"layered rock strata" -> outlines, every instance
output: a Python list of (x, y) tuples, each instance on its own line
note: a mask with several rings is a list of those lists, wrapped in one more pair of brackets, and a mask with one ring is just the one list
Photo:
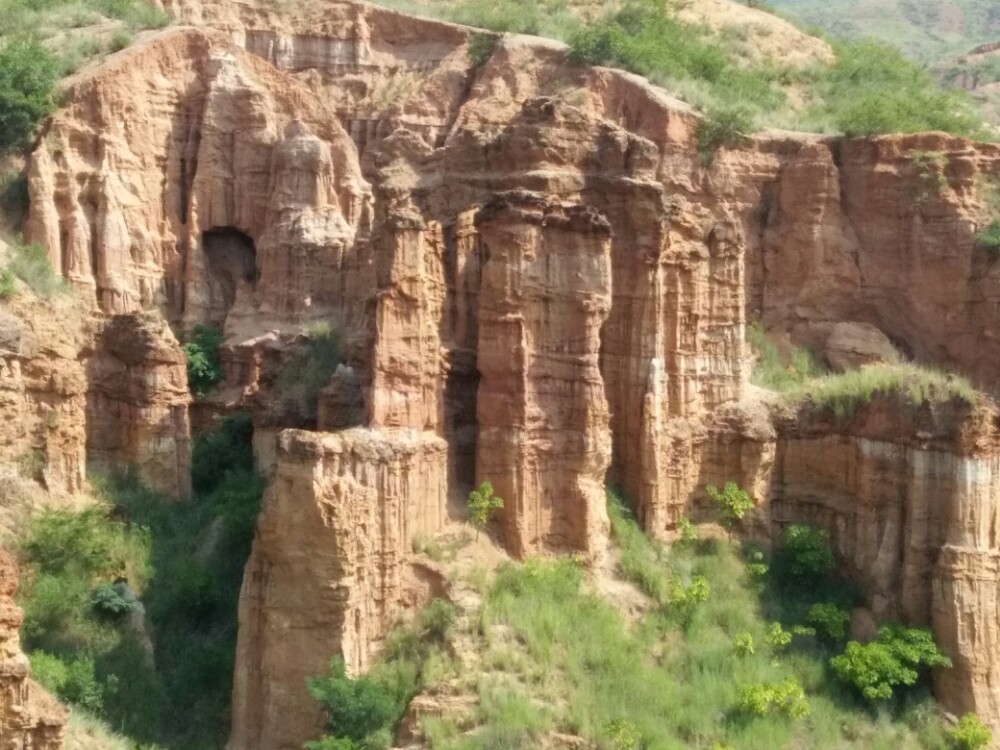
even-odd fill
[[(991, 719), (998, 716), (1000, 616), (996, 592), (1000, 576), (996, 564), (998, 541), (993, 529), (1000, 509), (1000, 439), (995, 408), (971, 407), (959, 400), (914, 406), (901, 397), (881, 397), (849, 418), (838, 418), (830, 408), (752, 405), (723, 408), (709, 420), (677, 429), (672, 437), (670, 463), (678, 469), (672, 506), (647, 515), (672, 523), (695, 502), (704, 502), (704, 485), (735, 481), (753, 493), (759, 507), (747, 531), (772, 540), (790, 523), (807, 523), (829, 530), (842, 570), (859, 585), (877, 621), (892, 620), (930, 626), (940, 647), (954, 660), (954, 668), (935, 673), (935, 694), (945, 708), (958, 716), (970, 711)], [(669, 529), (662, 526), (652, 531), (665, 535)]]
[(29, 662), (20, 647), (19, 631), (24, 615), (13, 599), (18, 583), (17, 570), (11, 557), (0, 549), (0, 750), (62, 750), (68, 715), (66, 709), (29, 678)]
[(188, 410), (190, 399), (187, 382), (186, 359), (173, 333), (157, 315), (123, 315), (112, 317), (100, 325), (94, 344), (94, 354), (87, 360), (88, 384), (86, 420), (88, 458), (100, 467), (136, 466), (150, 486), (176, 499), (188, 497), (190, 489), (190, 456)]
[(273, 479), (266, 493), (240, 598), (240, 625), (233, 699), (233, 728), (229, 748), (298, 749), (304, 740), (317, 734), (322, 724), (322, 712), (306, 691), (306, 679), (324, 673), (331, 658), (342, 657), (350, 674), (365, 670), (401, 609), (417, 607), (428, 593), (406, 566), (414, 535), (432, 533), (444, 522), (447, 484), (447, 449), (444, 441), (430, 432), (399, 431), (389, 436), (374, 430), (351, 429), (332, 435), (289, 430), (281, 433)]
[(546, 550), (594, 551), (608, 535), (604, 478), (610, 459), (609, 413), (598, 363), (601, 329), (611, 306), (610, 225), (604, 217), (580, 205), (547, 205), (539, 195), (505, 193), (483, 208), (476, 221), (489, 257), (483, 269), (479, 300), (479, 355), (477, 476), (490, 481), (505, 503), (502, 515), (507, 548), (519, 555)]
[[(842, 321), (878, 328), (903, 355), (958, 369), (991, 388), (1000, 353), (995, 330), (1000, 267), (974, 246), (1000, 166), (1000, 148), (936, 134), (851, 141), (775, 132), (719, 152), (707, 168), (695, 148), (697, 117), (688, 107), (632, 75), (568, 64), (562, 45), (515, 36), (499, 38), (489, 58), (474, 65), (467, 51), (471, 31), (340, 0), (283, 8), (244, 2), (163, 1), (179, 20), (216, 29), (176, 28), (152, 35), (74, 79), (29, 162), (31, 209), (27, 229), (94, 312), (97, 348), (80, 355), (93, 364), (91, 452), (109, 460), (146, 460), (149, 477), (182, 494), (185, 433), (175, 344), (164, 335), (132, 362), (113, 333), (154, 311), (184, 333), (200, 323), (224, 328), (226, 384), (194, 418), (201, 425), (219, 410), (251, 408), (260, 466), (273, 476), (242, 598), (232, 749), (298, 747), (320, 720), (303, 682), (339, 653), (353, 670), (365, 668), (401, 601), (411, 536), (440, 525), (448, 495), (459, 498), (477, 481), (491, 480), (505, 499), (503, 539), (518, 554), (551, 549), (597, 553), (605, 521), (600, 486), (605, 474), (634, 498), (647, 529), (666, 535), (704, 482), (738, 478), (768, 505), (761, 533), (799, 516), (828, 523), (878, 612), (930, 621), (960, 664), (947, 690), (1000, 726), (990, 668), (970, 651), (971, 627), (954, 612), (972, 601), (976, 638), (986, 637), (1000, 616), (979, 584), (994, 542), (967, 530), (966, 497), (987, 508), (993, 493), (959, 478), (986, 473), (963, 442), (933, 443), (944, 458), (914, 453), (922, 428), (889, 422), (869, 435), (819, 421), (809, 429), (729, 406), (746, 392), (745, 322), (754, 320), (820, 349)], [(343, 361), (320, 392), (315, 415), (283, 403), (280, 380), (316, 323), (337, 331), (344, 345)], [(955, 537), (934, 537), (916, 509), (927, 492), (886, 475), (922, 476), (941, 465), (942, 527), (966, 529)], [(932, 568), (939, 604), (892, 588), (926, 563), (911, 562), (907, 533), (952, 565)], [(825, 515), (788, 492), (811, 471), (824, 478)], [(101, 425), (147, 440), (147, 448), (110, 445)], [(832, 474), (806, 464), (818, 447), (839, 467)], [(124, 407), (107, 385), (112, 370), (129, 394)], [(859, 510), (875, 499), (885, 518)], [(293, 425), (332, 433), (282, 432)], [(974, 564), (953, 550), (976, 549)]]

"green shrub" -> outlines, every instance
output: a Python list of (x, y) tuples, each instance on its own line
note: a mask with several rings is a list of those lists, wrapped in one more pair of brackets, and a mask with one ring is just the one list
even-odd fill
[(474, 68), (478, 68), (485, 64), (492, 56), (496, 48), (499, 38), (491, 34), (473, 34), (468, 41), (468, 55), (470, 62)]
[(110, 40), (109, 45), (109, 51), (116, 52), (126, 48), (132, 43), (132, 35), (129, 31), (122, 29), (115, 33)]
[[(338, 658), (331, 661), (329, 676), (311, 679), (307, 683), (310, 694), (321, 706), (327, 715), (326, 729), (335, 737), (361, 743), (372, 734), (388, 725), (396, 715), (397, 709), (393, 697), (379, 684), (369, 677), (363, 676), (356, 679), (347, 678), (343, 660)], [(310, 743), (305, 747), (315, 750), (323, 746)]]
[(948, 735), (955, 750), (980, 750), (989, 746), (992, 741), (992, 732), (986, 725), (981, 722), (975, 714), (967, 713), (958, 721), (956, 725), (948, 730)]
[(480, 530), (484, 528), (495, 513), (504, 507), (503, 499), (494, 494), (491, 482), (482, 482), (478, 487), (470, 492), (467, 499), (467, 504), (470, 520), (476, 529), (477, 540)]
[(806, 621), (815, 628), (819, 636), (825, 640), (832, 642), (839, 642), (845, 638), (850, 620), (850, 612), (832, 603), (819, 603), (811, 606), (806, 617)]
[(113, 620), (117, 620), (122, 618), (135, 607), (135, 602), (129, 600), (115, 584), (105, 582), (97, 586), (91, 594), (90, 599), (91, 606), (98, 615)]
[(677, 522), (677, 531), (678, 535), (677, 542), (684, 545), (692, 544), (698, 540), (698, 532), (696, 527), (686, 516), (680, 516)]
[(779, 652), (787, 649), (793, 639), (793, 633), (785, 630), (779, 622), (771, 622), (768, 627), (765, 639), (765, 644), (774, 652)]
[(788, 581), (805, 585), (813, 585), (827, 576), (834, 570), (836, 561), (829, 543), (829, 535), (825, 530), (817, 529), (805, 524), (792, 524), (784, 529), (781, 534), (775, 556), (774, 567), (779, 576)]
[(92, 657), (84, 656), (67, 661), (39, 649), (30, 655), (31, 672), (33, 678), (65, 702), (92, 712), (98, 712), (102, 709), (106, 687), (99, 683), (95, 674), (95, 665)]
[(868, 701), (890, 700), (893, 696), (895, 689), (902, 686), (913, 686), (917, 681), (921, 672), (931, 668), (951, 667), (951, 661), (939, 651), (930, 632), (924, 628), (906, 628), (895, 624), (880, 627), (877, 640), (866, 644), (855, 641), (849, 642), (843, 653), (830, 659), (830, 666), (837, 677), (852, 686)]
[(741, 657), (750, 656), (755, 653), (755, 646), (753, 637), (751, 633), (745, 632), (736, 636), (733, 640), (733, 651), (736, 656)]
[(342, 359), (340, 334), (327, 324), (318, 324), (306, 330), (304, 340), (299, 343), (282, 365), (275, 383), (282, 396), (294, 403), (300, 417), (308, 421), (316, 421), (320, 391), (328, 385)]
[(437, 599), (430, 602), (421, 612), (412, 626), (399, 629), (389, 635), (381, 661), (366, 675), (353, 679), (346, 675), (343, 660), (339, 658), (332, 659), (328, 675), (307, 680), (309, 692), (327, 714), (326, 730), (330, 735), (305, 744), (306, 750), (326, 750), (330, 748), (358, 748), (387, 750), (392, 744), (395, 728), (410, 701), (422, 688), (427, 665), (435, 658), (444, 643), (456, 611), (454, 604)]
[(790, 719), (799, 719), (809, 714), (810, 710), (809, 703), (801, 686), (794, 677), (789, 677), (781, 682), (752, 684), (741, 686), (735, 708), (738, 713), (753, 717), (764, 717), (775, 714), (782, 715)]
[(676, 616), (682, 627), (687, 628), (690, 624), (697, 606), (707, 601), (710, 595), (710, 586), (705, 576), (697, 575), (691, 579), (689, 584), (685, 586), (679, 577), (675, 576), (670, 579), (667, 600), (671, 612), (676, 613)]
[(708, 167), (713, 163), (716, 152), (721, 148), (738, 146), (753, 130), (753, 121), (752, 112), (744, 107), (734, 107), (730, 108), (716, 108), (709, 110), (698, 124), (696, 134), (697, 149), (703, 166)]
[(14, 36), (0, 42), (0, 154), (18, 151), (27, 146), (38, 123), (54, 106), (54, 88), (58, 73), (58, 64), (54, 56), (37, 40), (28, 36)]
[(748, 511), (755, 507), (753, 499), (734, 482), (727, 482), (721, 491), (713, 485), (706, 486), (706, 492), (718, 509), (720, 522), (731, 536), (732, 531), (742, 520)]
[(247, 412), (237, 412), (221, 419), (216, 429), (197, 434), (193, 439), (191, 472), (192, 486), (195, 492), (205, 494), (213, 492), (229, 473), (252, 473), (254, 466), (252, 442), (253, 426), (251, 413)]
[(19, 225), (27, 212), (30, 204), (30, 197), (26, 175), (14, 173), (6, 173), (0, 180), (0, 208), (12, 221), (13, 225)]
[(198, 325), (192, 331), (188, 341), (182, 347), (187, 359), (187, 369), (189, 390), (197, 397), (202, 397), (224, 378), (218, 351), (225, 337), (219, 329)]
[(975, 244), (978, 249), (987, 251), (995, 255), (1000, 254), (1000, 219), (992, 222), (975, 236)]
[(642, 736), (634, 722), (623, 718), (611, 720), (605, 727), (605, 735), (613, 750), (642, 750)]

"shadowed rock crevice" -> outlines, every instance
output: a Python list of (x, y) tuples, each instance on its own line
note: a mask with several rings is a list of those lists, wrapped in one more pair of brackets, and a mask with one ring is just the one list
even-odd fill
[(206, 322), (214, 327), (223, 328), (227, 317), (241, 291), (245, 294), (252, 293), (257, 281), (256, 250), (254, 241), (246, 234), (232, 227), (222, 227), (205, 231), (202, 235), (202, 249), (206, 258), (210, 280)]

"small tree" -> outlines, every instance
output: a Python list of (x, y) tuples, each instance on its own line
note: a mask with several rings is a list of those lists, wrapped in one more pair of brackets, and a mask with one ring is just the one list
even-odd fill
[(832, 572), (836, 563), (835, 557), (829, 543), (829, 534), (824, 530), (815, 528), (805, 524), (793, 524), (782, 530), (775, 561), (775, 567), (780, 577), (789, 583), (812, 586)]
[(37, 123), (52, 109), (54, 97), (53, 93), (58, 71), (58, 63), (53, 55), (36, 39), (26, 36), (17, 36), (0, 43), (0, 154), (17, 151), (28, 145)]
[(483, 482), (475, 489), (470, 492), (468, 498), (468, 507), (471, 521), (476, 528), (476, 538), (478, 539), (480, 530), (485, 527), (496, 511), (504, 507), (503, 499), (494, 494), (491, 482)]
[(710, 485), (706, 488), (706, 492), (719, 509), (719, 516), (720, 522), (724, 527), (731, 538), (733, 528), (741, 521), (748, 511), (754, 507), (754, 503), (751, 497), (734, 482), (727, 482), (721, 491), (714, 486)]

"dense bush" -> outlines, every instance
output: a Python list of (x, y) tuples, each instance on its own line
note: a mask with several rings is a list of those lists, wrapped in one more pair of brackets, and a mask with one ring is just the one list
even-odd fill
[(804, 585), (814, 585), (834, 570), (836, 561), (829, 543), (829, 536), (826, 531), (804, 524), (792, 524), (782, 531), (777, 548), (773, 567), (779, 576), (789, 581)]
[(38, 123), (52, 108), (54, 101), (54, 87), (58, 73), (58, 63), (54, 56), (34, 38), (27, 36), (16, 36), (0, 41), (0, 154), (21, 150), (27, 146)]
[(943, 131), (958, 135), (974, 136), (982, 131), (982, 118), (976, 116), (968, 97), (959, 93), (942, 89), (925, 69), (908, 60), (895, 48), (873, 40), (836, 45), (836, 61), (819, 79), (816, 85), (823, 99), (822, 108), (839, 130), (849, 136), (866, 136), (884, 133), (908, 133), (926, 131)]
[(811, 606), (807, 613), (806, 620), (813, 627), (821, 638), (830, 642), (838, 642), (843, 640), (847, 633), (847, 627), (850, 621), (850, 613), (846, 610), (833, 603), (818, 603)]
[[(308, 684), (309, 692), (327, 714), (327, 730), (338, 740), (346, 739), (359, 744), (372, 734), (384, 728), (397, 716), (398, 708), (391, 694), (381, 685), (370, 677), (364, 676), (354, 679), (347, 677), (343, 660), (338, 658), (331, 661), (329, 674), (321, 679), (311, 679)], [(306, 747), (315, 748), (320, 747), (311, 743)]]
[(738, 713), (753, 717), (764, 717), (774, 714), (779, 714), (791, 719), (801, 718), (809, 714), (810, 710), (808, 701), (801, 686), (792, 676), (778, 683), (762, 683), (741, 686), (735, 709)]
[[(134, 472), (111, 476), (98, 484), (109, 505), (81, 512), (45, 512), (31, 523), (20, 551), (24, 563), (25, 579), (20, 598), (25, 611), (24, 643), (33, 660), (42, 652), (39, 678), (65, 701), (85, 706), (139, 743), (154, 743), (171, 750), (208, 750), (225, 744), (236, 638), (238, 597), (264, 482), (253, 472), (250, 421), (239, 415), (224, 420), (218, 433), (199, 436), (194, 442), (195, 496), (184, 502), (172, 502), (143, 486)], [(154, 653), (151, 660), (128, 612), (143, 607)], [(142, 603), (132, 600), (133, 590)]]
[(989, 746), (992, 741), (992, 732), (986, 725), (981, 722), (975, 714), (967, 713), (959, 720), (955, 726), (949, 729), (948, 734), (953, 746), (957, 750), (980, 750)]
[(923, 628), (907, 628), (896, 625), (887, 625), (881, 627), (876, 641), (864, 644), (854, 641), (849, 642), (844, 652), (830, 659), (830, 666), (837, 677), (852, 686), (868, 701), (890, 700), (894, 695), (894, 690), (901, 687), (914, 685), (922, 672), (928, 669), (950, 667), (952, 662), (941, 653), (928, 630)]
[(283, 364), (277, 378), (277, 387), (281, 396), (294, 404), (300, 417), (307, 422), (315, 422), (318, 412), (319, 392), (328, 385), (342, 359), (340, 333), (326, 324), (318, 324), (309, 328)]
[(413, 696), (421, 689), (429, 663), (440, 653), (456, 612), (455, 606), (445, 600), (434, 599), (422, 610), (415, 622), (390, 634), (382, 659), (368, 674), (354, 678), (347, 677), (342, 658), (332, 660), (327, 675), (307, 680), (308, 691), (325, 711), (327, 736), (305, 744), (306, 750), (353, 750), (357, 748), (388, 748), (392, 743), (395, 727)]
[(198, 397), (202, 397), (218, 383), (222, 380), (223, 374), (219, 357), (219, 349), (224, 340), (224, 334), (219, 329), (197, 325), (191, 333), (188, 341), (182, 347), (187, 359), (188, 386), (191, 392)]
[(708, 110), (703, 118), (698, 124), (696, 134), (697, 149), (703, 166), (710, 166), (714, 160), (715, 154), (720, 148), (738, 146), (753, 130), (753, 113), (745, 107), (721, 107)]

